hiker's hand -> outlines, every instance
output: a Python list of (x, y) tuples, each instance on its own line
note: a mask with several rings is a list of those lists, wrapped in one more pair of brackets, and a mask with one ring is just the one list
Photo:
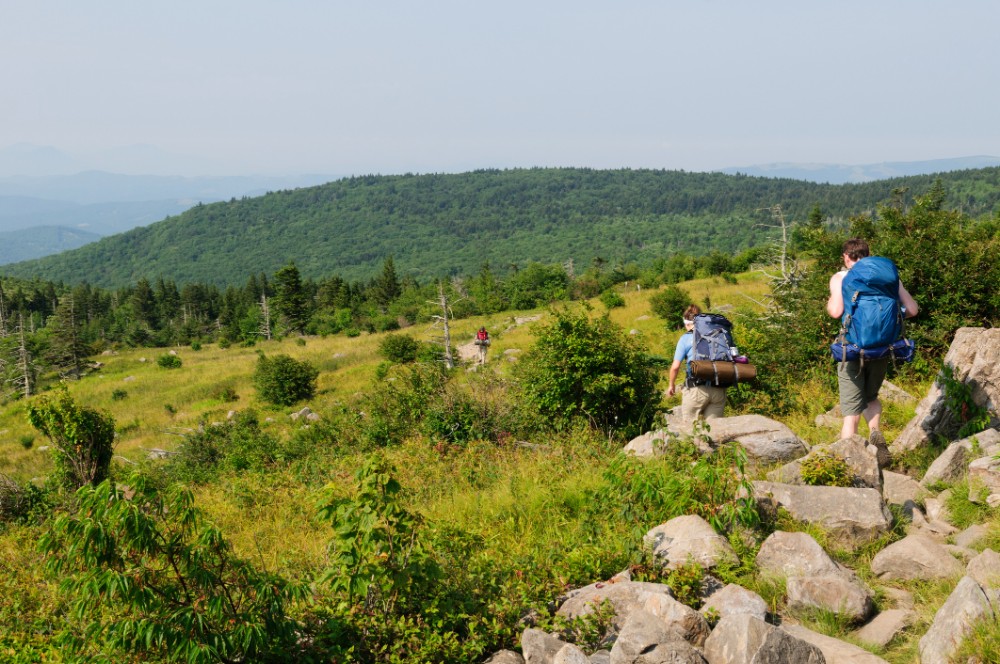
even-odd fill
[(667, 396), (671, 397), (674, 396), (675, 392), (675, 386), (672, 385), (668, 388), (667, 392)]

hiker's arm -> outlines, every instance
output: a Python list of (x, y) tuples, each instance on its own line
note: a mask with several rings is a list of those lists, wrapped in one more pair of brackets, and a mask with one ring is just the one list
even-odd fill
[(674, 359), (669, 371), (669, 386), (667, 392), (668, 396), (673, 396), (676, 391), (675, 387), (676, 379), (678, 375), (681, 363), (680, 361)]
[(845, 272), (838, 272), (831, 277), (829, 286), (830, 288), (830, 295), (826, 307), (828, 313), (831, 317), (838, 318), (842, 316), (844, 312), (844, 305), (841, 287)]
[(919, 308), (917, 303), (905, 288), (900, 281), (899, 288), (899, 300), (901, 304), (905, 309), (905, 318), (911, 318), (917, 315), (919, 311)]

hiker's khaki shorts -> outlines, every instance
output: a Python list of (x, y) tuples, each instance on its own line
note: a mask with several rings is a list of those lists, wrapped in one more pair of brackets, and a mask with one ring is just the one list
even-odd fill
[(861, 415), (869, 404), (877, 400), (880, 388), (884, 380), (890, 357), (874, 360), (866, 360), (862, 366), (860, 361), (851, 361), (837, 365), (839, 391), (841, 411), (844, 416)]
[(726, 392), (724, 387), (700, 386), (684, 387), (682, 391), (681, 416), (686, 421), (692, 421), (701, 417), (705, 419), (719, 418), (723, 417), (726, 400)]

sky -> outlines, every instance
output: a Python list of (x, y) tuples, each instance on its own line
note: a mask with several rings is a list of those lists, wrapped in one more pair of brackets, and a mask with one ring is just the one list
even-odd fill
[(425, 173), (542, 166), (658, 168), (700, 171), (772, 163), (859, 164), (1000, 154), (1000, 62), (994, 47), (1000, 12), (997, 0), (839, 0), (835, 1), (703, 0), (507, 0), (501, 3), (424, 0), (183, 0), (136, 2), (132, 0), (0, 0), (0, 147), (49, 146), (91, 165), (116, 164), (120, 172), (190, 175)]

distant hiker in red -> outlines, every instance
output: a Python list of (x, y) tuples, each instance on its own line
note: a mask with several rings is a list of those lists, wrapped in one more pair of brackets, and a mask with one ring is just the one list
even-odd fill
[(480, 327), (476, 335), (475, 343), (478, 348), (478, 364), (485, 364), (487, 349), (490, 343), (490, 337), (485, 327)]

